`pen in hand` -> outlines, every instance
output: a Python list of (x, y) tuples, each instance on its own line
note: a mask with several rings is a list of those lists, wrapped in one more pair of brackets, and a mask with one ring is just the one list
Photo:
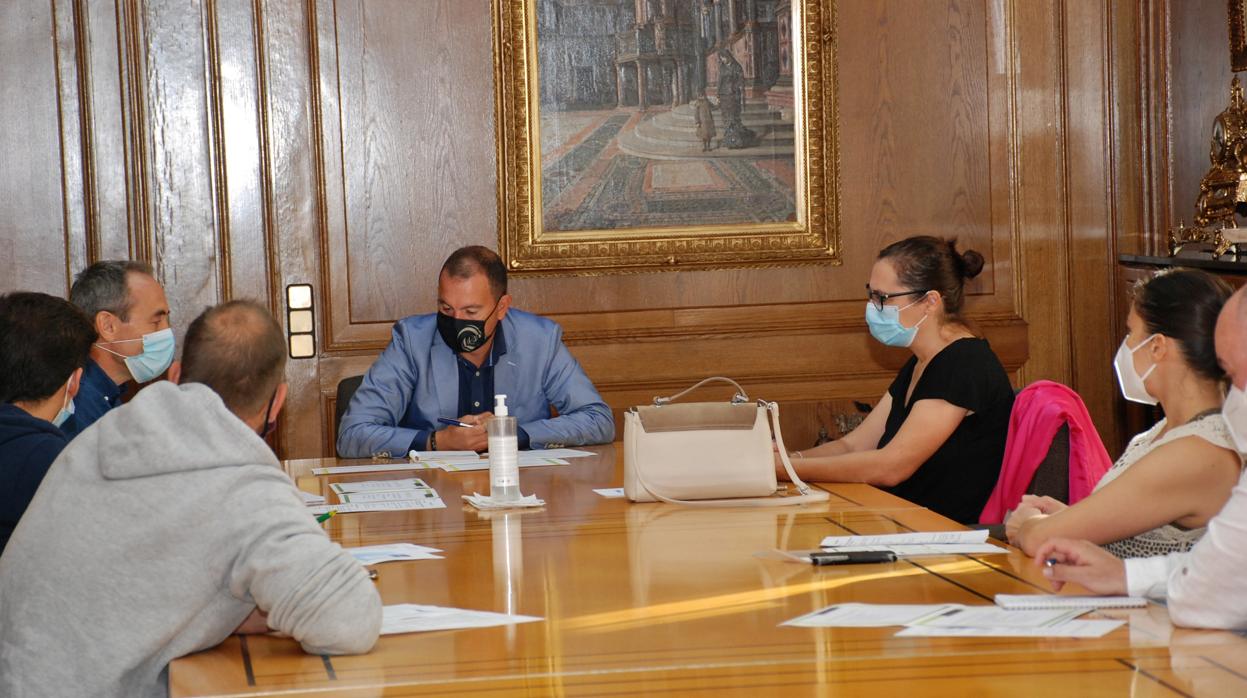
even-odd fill
[(470, 424), (454, 419), (443, 417), (439, 417), (437, 422), (451, 426), (457, 426), (463, 428), (471, 428), (475, 425)]

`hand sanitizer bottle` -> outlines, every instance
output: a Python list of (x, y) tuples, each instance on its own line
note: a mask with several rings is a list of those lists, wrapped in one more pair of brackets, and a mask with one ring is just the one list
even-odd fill
[(494, 416), (487, 424), (489, 454), (490, 496), (494, 501), (513, 501), (521, 498), (518, 482), (517, 423), (515, 417), (510, 416), (506, 402), (506, 395), (495, 395)]

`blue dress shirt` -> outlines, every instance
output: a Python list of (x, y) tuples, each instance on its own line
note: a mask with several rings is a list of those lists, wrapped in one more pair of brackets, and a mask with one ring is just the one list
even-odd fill
[(80, 382), (79, 393), (74, 397), (75, 414), (62, 424), (61, 431), (71, 440), (108, 412), (120, 404), (123, 391), (93, 359), (88, 358)]
[[(496, 338), (490, 373), (493, 391), (486, 391), (484, 370), (477, 386), (474, 366), (465, 392), (463, 363), (436, 331), (436, 313), (405, 318), (394, 325), (391, 343), (368, 371), (342, 419), (337, 442), (338, 454), (344, 457), (365, 457), (382, 451), (398, 456), (414, 446), (425, 446), (429, 432), (439, 429), (438, 417), (493, 411), (491, 392), (506, 394), (510, 411), (533, 448), (608, 443), (614, 438), (615, 429), (611, 412), (561, 340), (561, 328), (553, 321), (512, 308), (502, 320), (501, 337)], [(465, 409), (464, 396), (480, 395), (481, 406)]]

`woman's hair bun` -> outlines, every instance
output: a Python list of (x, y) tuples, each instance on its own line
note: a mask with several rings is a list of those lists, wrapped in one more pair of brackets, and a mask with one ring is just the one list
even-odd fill
[(984, 258), (979, 252), (972, 250), (966, 250), (961, 256), (964, 273), (964, 278), (971, 279), (977, 276), (983, 269), (985, 262)]

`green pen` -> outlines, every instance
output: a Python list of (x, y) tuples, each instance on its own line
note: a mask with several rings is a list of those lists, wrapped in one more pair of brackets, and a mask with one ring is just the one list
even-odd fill
[(316, 517), (317, 524), (322, 524), (337, 514), (337, 509), (331, 510), (323, 514)]

